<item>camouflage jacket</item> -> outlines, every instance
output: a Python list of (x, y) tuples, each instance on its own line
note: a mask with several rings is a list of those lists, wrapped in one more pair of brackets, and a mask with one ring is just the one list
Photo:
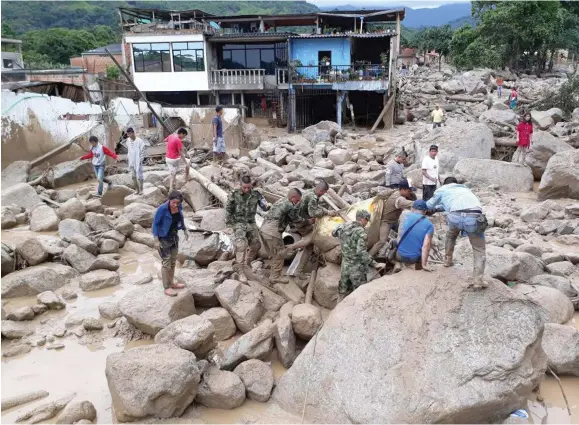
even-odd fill
[(323, 208), (318, 205), (319, 199), (313, 190), (310, 190), (305, 193), (302, 198), (300, 204), (299, 211), (299, 215), (302, 220), (308, 220), (312, 218), (320, 218), (327, 214), (327, 210)]
[(255, 224), (255, 216), (258, 204), (263, 210), (267, 210), (267, 203), (263, 197), (259, 192), (252, 190), (246, 194), (243, 194), (238, 188), (230, 194), (226, 207), (226, 224), (228, 227), (239, 226), (243, 226), (249, 224)]
[(357, 265), (370, 266), (376, 264), (367, 251), (367, 235), (365, 231), (359, 223), (356, 221), (340, 225), (332, 231), (332, 236), (339, 238), (341, 246), (342, 263), (346, 263), (352, 265)]
[(292, 222), (299, 220), (298, 213), (298, 207), (294, 206), (287, 198), (282, 198), (270, 207), (271, 208), (265, 218), (266, 221), (272, 221), (276, 223), (280, 233), (283, 233), (288, 225)]

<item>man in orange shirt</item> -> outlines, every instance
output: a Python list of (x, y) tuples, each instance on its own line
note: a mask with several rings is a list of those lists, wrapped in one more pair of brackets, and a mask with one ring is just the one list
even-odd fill
[(497, 93), (499, 98), (503, 97), (502, 96), (502, 92), (503, 82), (504, 82), (503, 78), (499, 76), (496, 80), (497, 88)]
[(177, 132), (177, 134), (171, 134), (165, 139), (166, 145), (166, 161), (170, 174), (170, 181), (169, 194), (173, 191), (175, 187), (176, 176), (179, 170), (180, 159), (181, 159), (186, 163), (185, 172), (185, 177), (187, 181), (189, 178), (189, 166), (184, 153), (184, 147), (182, 141), (188, 133), (184, 128), (180, 128)]

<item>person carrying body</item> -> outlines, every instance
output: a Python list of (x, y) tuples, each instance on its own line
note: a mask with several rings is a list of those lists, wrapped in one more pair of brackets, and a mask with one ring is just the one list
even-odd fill
[[(426, 217), (428, 210), (427, 203), (423, 200), (417, 200), (413, 202), (412, 211), (405, 211), (401, 217), (398, 235), (398, 243), (396, 253), (396, 260), (401, 263), (408, 264), (415, 264), (416, 270), (428, 270), (427, 266), (432, 242), (432, 238), (434, 231), (434, 227), (430, 220)], [(395, 270), (400, 268), (399, 263), (395, 268)]]
[(142, 194), (144, 181), (143, 172), (143, 161), (145, 154), (145, 143), (141, 138), (137, 137), (133, 128), (132, 127), (127, 129), (126, 133), (127, 159), (128, 165), (132, 179), (138, 194)]
[(236, 263), (235, 269), (238, 272), (240, 281), (246, 284), (247, 280), (245, 274), (245, 270), (255, 258), (261, 246), (258, 229), (256, 224), (255, 217), (258, 206), (265, 211), (269, 209), (269, 205), (261, 194), (253, 189), (253, 185), (250, 177), (246, 175), (240, 178), (240, 188), (233, 191), (229, 197), (226, 206), (226, 217), (227, 233), (233, 234)]
[(449, 228), (446, 235), (445, 248), (445, 267), (453, 266), (453, 254), (457, 238), (461, 231), (466, 232), (473, 250), (473, 287), (477, 289), (484, 288), (488, 286), (483, 277), (486, 259), (485, 231), (487, 227), (487, 221), (482, 211), (481, 203), (471, 190), (462, 184), (458, 184), (456, 178), (450, 176), (444, 180), (444, 185), (435, 191), (433, 198), (428, 201), (427, 205), (430, 210), (438, 210), (442, 208), (447, 214), (447, 223)]
[(428, 156), (425, 156), (422, 162), (423, 186), (423, 200), (428, 201), (432, 196), (437, 187), (438, 183), (440, 182), (439, 171), (439, 161), (437, 157), (438, 151), (438, 146), (434, 145), (430, 145)]
[(411, 187), (408, 181), (405, 179), (399, 183), (399, 189), (390, 194), (387, 198), (383, 200), (383, 204), (380, 228), (380, 239), (372, 247), (369, 252), (372, 257), (376, 256), (384, 246), (388, 243), (390, 231), (397, 229), (398, 222), (403, 210), (411, 208), (416, 197), (414, 192), (415, 188)]
[(265, 217), (260, 230), (262, 239), (271, 257), (271, 268), (270, 281), (272, 284), (279, 283), (288, 283), (290, 279), (282, 276), (283, 266), (285, 258), (285, 252), (282, 235), (289, 224), (297, 219), (297, 207), (303, 197), (300, 189), (294, 188), (289, 190), (287, 197), (281, 199), (273, 204)]
[(185, 177), (187, 181), (189, 177), (189, 168), (187, 160), (185, 156), (185, 150), (182, 141), (188, 134), (184, 128), (180, 128), (177, 132), (177, 134), (172, 134), (165, 138), (166, 146), (166, 162), (170, 175), (170, 183), (169, 192), (172, 192), (175, 187), (177, 173), (178, 173), (181, 159), (185, 164)]
[(155, 237), (155, 246), (158, 251), (162, 261), (162, 268), (161, 273), (165, 296), (175, 296), (178, 294), (173, 290), (185, 288), (183, 284), (174, 282), (174, 276), (176, 263), (179, 247), (179, 241), (178, 230), (183, 230), (185, 239), (188, 239), (187, 229), (185, 227), (181, 204), (183, 200), (182, 193), (176, 191), (169, 193), (168, 201), (159, 206), (155, 214), (152, 229), (153, 234)]
[(104, 177), (105, 172), (106, 156), (112, 157), (115, 161), (118, 161), (118, 156), (113, 152), (99, 142), (97, 136), (89, 136), (90, 150), (88, 154), (80, 157), (80, 160), (92, 159), (92, 163), (94, 172), (98, 181), (97, 196), (102, 196), (103, 192), (104, 183), (107, 183), (109, 188), (112, 186), (112, 182)]
[(341, 251), (341, 275), (338, 290), (338, 303), (342, 301), (347, 295), (355, 290), (360, 286), (367, 283), (367, 275), (368, 267), (373, 267), (377, 269), (381, 269), (385, 267), (385, 263), (378, 263), (374, 261), (367, 251), (367, 234), (364, 229), (371, 217), (369, 212), (365, 210), (358, 210), (356, 213), (356, 221), (337, 226), (332, 232), (332, 236), (340, 239)]
[(399, 185), (402, 181), (406, 180), (403, 174), (407, 158), (407, 153), (403, 151), (395, 156), (395, 158), (389, 161), (386, 167), (385, 182), (385, 186), (393, 189), (397, 189)]
[(223, 136), (223, 131), (222, 116), (223, 110), (222, 106), (217, 105), (215, 109), (216, 113), (212, 121), (213, 143), (213, 161), (217, 160), (222, 162), (225, 156), (226, 148)]

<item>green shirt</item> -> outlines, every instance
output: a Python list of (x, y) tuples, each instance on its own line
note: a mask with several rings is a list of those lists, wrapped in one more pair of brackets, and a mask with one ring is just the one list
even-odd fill
[(272, 205), (272, 206), (265, 218), (266, 221), (272, 221), (277, 223), (278, 229), (280, 233), (283, 233), (289, 224), (294, 221), (299, 220), (298, 213), (298, 209), (286, 198), (282, 198)]
[(367, 266), (376, 264), (367, 251), (367, 235), (364, 229), (358, 221), (352, 222), (340, 225), (332, 232), (332, 236), (339, 238), (341, 246), (342, 263), (347, 263), (353, 265), (362, 265)]
[(259, 192), (252, 190), (245, 194), (236, 188), (228, 198), (228, 201), (226, 205), (226, 224), (228, 227), (239, 226), (244, 226), (250, 224), (255, 224), (255, 216), (258, 204), (262, 209), (266, 209), (267, 205), (263, 197)]

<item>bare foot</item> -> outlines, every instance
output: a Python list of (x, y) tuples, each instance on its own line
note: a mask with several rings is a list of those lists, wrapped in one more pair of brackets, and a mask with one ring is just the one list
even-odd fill
[(168, 296), (174, 297), (178, 295), (177, 293), (170, 288), (168, 288), (164, 290), (164, 294)]
[(171, 285), (171, 288), (174, 289), (182, 289), (186, 286), (184, 284), (180, 283), (175, 283)]

